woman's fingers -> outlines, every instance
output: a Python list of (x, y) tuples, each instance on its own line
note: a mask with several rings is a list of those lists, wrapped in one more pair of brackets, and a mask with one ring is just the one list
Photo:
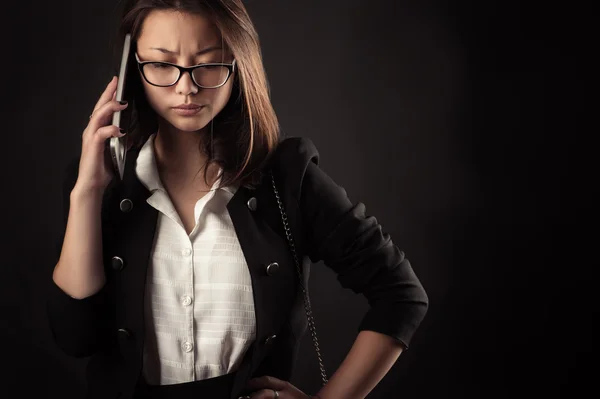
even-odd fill
[(118, 79), (116, 76), (113, 76), (111, 80), (101, 95), (93, 110), (92, 115), (100, 108), (105, 104), (115, 98)]
[(102, 127), (110, 124), (112, 120), (113, 114), (117, 111), (127, 108), (128, 104), (121, 104), (113, 99), (101, 106), (99, 109), (95, 111), (88, 125), (86, 131), (92, 134)]

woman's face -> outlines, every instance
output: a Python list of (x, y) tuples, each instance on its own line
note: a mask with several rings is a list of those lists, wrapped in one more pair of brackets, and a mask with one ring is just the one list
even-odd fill
[[(203, 63), (216, 62), (232, 63), (233, 59), (227, 49), (222, 48), (221, 37), (217, 28), (206, 17), (167, 10), (154, 10), (148, 14), (142, 25), (141, 33), (137, 42), (137, 53), (140, 61), (160, 61), (173, 63), (182, 66), (190, 66)], [(168, 87), (159, 87), (151, 85), (140, 75), (149, 104), (159, 116), (159, 124), (162, 118), (176, 129), (183, 131), (197, 131), (204, 128), (226, 105), (230, 97), (234, 79), (233, 74), (222, 87), (214, 89), (200, 88), (194, 83), (189, 73), (183, 73), (176, 85)], [(190, 103), (203, 106), (200, 111), (192, 115), (181, 115), (173, 107)], [(198, 55), (197, 53), (207, 49), (211, 49)]]

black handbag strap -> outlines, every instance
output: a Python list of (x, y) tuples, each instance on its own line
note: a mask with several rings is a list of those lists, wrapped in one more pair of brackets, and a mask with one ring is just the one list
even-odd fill
[(324, 366), (317, 336), (315, 324), (307, 288), (304, 284), (300, 266), (287, 216), (283, 204), (276, 186), (273, 172), (271, 169), (270, 172), (273, 188), (281, 215), (282, 221), (289, 246), (293, 256), (296, 266), (297, 273), (299, 278), (299, 283), (304, 296), (304, 305), (310, 331), (318, 360), (323, 385), (327, 384), (328, 381)]

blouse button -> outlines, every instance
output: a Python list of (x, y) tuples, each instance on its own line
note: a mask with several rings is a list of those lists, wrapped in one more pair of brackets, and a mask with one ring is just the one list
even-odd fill
[(182, 305), (187, 306), (189, 306), (192, 302), (192, 300), (190, 296), (189, 296), (186, 295), (182, 297), (181, 300)]
[(187, 256), (191, 255), (192, 251), (191, 249), (187, 248), (182, 251), (182, 252), (184, 256)]
[(182, 349), (186, 352), (191, 352), (193, 348), (193, 344), (191, 342), (187, 342), (187, 341), (182, 344)]

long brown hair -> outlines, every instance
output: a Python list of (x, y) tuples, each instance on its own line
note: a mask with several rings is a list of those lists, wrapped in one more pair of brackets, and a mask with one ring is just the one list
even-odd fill
[[(171, 10), (207, 16), (220, 32), (222, 40), (236, 60), (236, 69), (231, 96), (223, 110), (214, 117), (207, 129), (215, 133), (202, 138), (199, 150), (207, 157), (207, 162), (204, 166), (204, 178), (207, 183), (207, 166), (213, 162), (223, 168), (223, 176), (220, 187), (238, 184), (252, 189), (260, 182), (262, 169), (279, 143), (280, 139), (278, 119), (272, 106), (270, 98), (270, 89), (263, 64), (259, 38), (254, 26), (241, 0), (126, 0), (123, 5), (120, 23), (114, 48), (115, 67), (120, 59), (120, 53), (126, 33), (131, 33), (132, 53), (136, 50), (136, 45), (144, 19), (152, 10)], [(137, 67), (134, 60), (127, 76), (127, 84), (131, 86), (133, 99), (131, 123), (128, 132), (128, 146), (139, 149), (158, 128), (157, 115), (147, 101)]]

